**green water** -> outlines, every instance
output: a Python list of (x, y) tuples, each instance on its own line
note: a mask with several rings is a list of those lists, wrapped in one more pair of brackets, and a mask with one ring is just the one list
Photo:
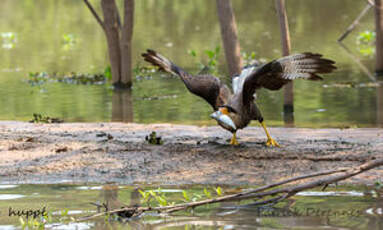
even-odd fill
[[(49, 116), (61, 118), (68, 122), (93, 121), (118, 121), (146, 123), (158, 122), (185, 123), (198, 125), (215, 124), (208, 118), (211, 111), (205, 102), (189, 93), (179, 79), (154, 76), (150, 79), (136, 80), (132, 92), (114, 92), (109, 85), (69, 85), (57, 83), (51, 83), (38, 87), (31, 87), (26, 81), (29, 72), (42, 71), (67, 73), (72, 71), (90, 73), (102, 72), (108, 64), (105, 39), (101, 29), (82, 2), (78, 0), (3, 0), (0, 12), (0, 33), (13, 33), (12, 38), (0, 37), (0, 120), (31, 120), (33, 112)], [(338, 71), (328, 76), (324, 82), (315, 82), (295, 81), (295, 125), (302, 127), (374, 127), (383, 125), (383, 88), (368, 87), (364, 88), (326, 88), (322, 86), (346, 82), (367, 83), (371, 80), (338, 44), (336, 40), (354, 19), (365, 5), (365, 1), (345, 0), (289, 0), (287, 3), (293, 52), (310, 51), (323, 53), (327, 57), (337, 61)], [(202, 55), (204, 50), (212, 49), (221, 44), (220, 33), (215, 8), (215, 1), (198, 0), (190, 1), (183, 0), (165, 1), (142, 0), (136, 2), (136, 10), (133, 49), (134, 66), (144, 65), (140, 55), (146, 48), (154, 48), (170, 58), (185, 69), (196, 70), (198, 60), (188, 55), (187, 50), (195, 50), (204, 63), (207, 59)], [(236, 16), (242, 50), (249, 53), (255, 50), (257, 59), (271, 60), (280, 56), (279, 26), (274, 8), (274, 1), (264, 0), (234, 0), (233, 5)], [(283, 103), (282, 92), (273, 92), (261, 90), (258, 96), (258, 103), (268, 123), (274, 125), (283, 125), (282, 105)], [(373, 71), (374, 58), (360, 54), (356, 46), (356, 36), (362, 31), (374, 28), (373, 10), (361, 22), (359, 26), (345, 41), (346, 46), (356, 55), (369, 70)], [(220, 69), (223, 81), (229, 81), (224, 63), (224, 57), (222, 52), (220, 58)], [(93, 4), (100, 12), (99, 1), (93, 0)]]
[[(106, 222), (104, 217), (97, 218), (82, 222), (65, 222), (60, 220), (63, 211), (68, 210), (66, 218), (73, 217), (78, 218), (96, 213), (96, 207), (90, 203), (108, 203), (117, 207), (121, 204), (132, 205), (139, 204), (141, 195), (137, 192), (137, 188), (146, 189), (158, 189), (154, 186), (84, 185), (55, 184), (57, 185), (0, 185), (0, 229), (15, 229), (20, 228), (19, 217), (9, 216), (9, 209), (16, 211), (27, 210), (41, 210), (44, 206), (47, 212), (52, 213), (52, 221), (46, 225), (47, 229), (192, 229), (302, 229), (306, 230), (323, 229), (333, 230), (337, 229), (348, 230), (354, 229), (365, 230), (381, 230), (383, 226), (383, 204), (382, 193), (369, 187), (330, 187), (324, 192), (310, 192), (300, 193), (291, 199), (272, 208), (259, 209), (249, 206), (244, 206), (248, 201), (213, 204), (196, 208), (194, 212), (186, 211), (178, 212), (162, 217), (156, 214), (146, 214), (127, 222), (110, 219)], [(191, 198), (195, 193), (203, 196), (203, 186), (163, 186), (162, 190), (169, 201), (181, 202), (183, 198), (182, 190), (186, 190)], [(240, 188), (223, 187), (223, 192), (239, 191)], [(214, 195), (214, 186), (205, 186), (210, 192)]]

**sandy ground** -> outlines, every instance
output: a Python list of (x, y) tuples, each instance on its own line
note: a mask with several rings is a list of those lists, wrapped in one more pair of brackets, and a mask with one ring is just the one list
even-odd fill
[[(282, 146), (281, 148), (265, 147), (265, 134), (261, 128), (249, 127), (238, 132), (240, 145), (235, 147), (227, 144), (231, 134), (218, 127), (202, 127), (166, 124), (149, 125), (117, 123), (75, 123), (53, 124), (34, 124), (22, 122), (13, 122), (1, 121), (0, 126), (0, 173), (1, 183), (61, 183), (66, 182), (85, 183), (89, 182), (148, 183), (177, 184), (198, 183), (241, 184), (263, 184), (306, 173), (346, 166), (358, 165), (368, 160), (383, 157), (383, 129), (314, 129), (292, 128), (270, 128), (270, 132)], [(383, 167), (362, 174), (346, 181), (353, 183), (372, 183), (383, 178)], [(152, 145), (146, 142), (144, 137), (154, 130), (164, 140), (164, 145)]]

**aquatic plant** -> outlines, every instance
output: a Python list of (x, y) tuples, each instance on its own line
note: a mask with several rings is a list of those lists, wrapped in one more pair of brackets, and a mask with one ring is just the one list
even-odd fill
[(375, 47), (376, 33), (373, 31), (367, 30), (358, 34), (357, 38), (356, 39), (357, 48), (360, 53), (365, 56), (373, 57), (373, 56), (375, 52)]
[(27, 82), (32, 86), (40, 85), (44, 84), (48, 82), (57, 82), (69, 84), (81, 84), (85, 85), (92, 84), (105, 84), (109, 78), (110, 76), (108, 74), (107, 70), (105, 70), (106, 74), (88, 74), (71, 72), (63, 75), (53, 72), (55, 73), (50, 74), (46, 72), (30, 72), (28, 76), (29, 78)]
[(158, 145), (162, 145), (164, 143), (161, 137), (157, 135), (155, 131), (152, 131), (149, 135), (145, 137), (145, 139), (149, 144)]
[(62, 119), (58, 118), (53, 118), (48, 116), (40, 115), (42, 114), (33, 113), (33, 119), (28, 122), (33, 123), (50, 123), (48, 124), (55, 123), (63, 123), (64, 121)]
[(55, 227), (59, 227), (61, 225), (66, 224), (70, 222), (74, 222), (75, 218), (68, 215), (69, 210), (68, 209), (64, 209), (59, 211), (60, 215), (53, 217), (53, 215), (51, 211), (47, 211), (44, 215), (39, 216), (35, 218), (28, 218), (24, 219), (24, 218), (20, 216), (19, 219), (19, 223), (22, 229), (37, 229), (37, 230)]
[(251, 65), (253, 64), (257, 64), (261, 63), (256, 59), (256, 54), (253, 50), (252, 52), (242, 52), (241, 54), (243, 61), (243, 66)]
[[(138, 191), (141, 195), (141, 203), (145, 204), (149, 207), (161, 207), (168, 206), (168, 205), (172, 206), (176, 205), (176, 200), (181, 200), (183, 202), (196, 202), (202, 199), (204, 196), (209, 199), (213, 198), (213, 197), (209, 188), (204, 188), (202, 193), (199, 191), (194, 192), (190, 193), (185, 190), (182, 190), (182, 199), (177, 199), (177, 198), (171, 201), (166, 197), (166, 193), (162, 191), (161, 187), (156, 189), (157, 190), (144, 190), (138, 189)], [(223, 192), (222, 188), (218, 186), (218, 187), (214, 188), (217, 194), (217, 196), (222, 196)]]
[[(218, 60), (221, 48), (219, 47), (221, 46), (216, 46), (216, 48), (212, 50), (205, 50), (204, 52), (207, 56), (208, 62), (207, 60), (207, 64), (201, 63), (203, 62), (198, 62), (198, 64), (200, 71), (201, 74), (207, 74), (207, 73), (215, 75), (219, 75), (218, 68)], [(197, 58), (197, 52), (194, 50), (190, 50), (189, 49), (188, 54), (195, 58)]]

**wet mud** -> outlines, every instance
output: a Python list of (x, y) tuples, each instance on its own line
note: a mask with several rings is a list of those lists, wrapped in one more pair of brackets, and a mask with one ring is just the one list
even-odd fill
[[(282, 147), (280, 148), (265, 146), (266, 136), (260, 127), (249, 127), (236, 133), (240, 146), (229, 146), (231, 134), (217, 126), (202, 127), (166, 124), (153, 124), (149, 125), (118, 123), (73, 123), (51, 124), (34, 124), (23, 122), (13, 122), (1, 121), (0, 126), (0, 173), (1, 183), (98, 183), (115, 182), (125, 184), (141, 183), (182, 184), (196, 183), (203, 184), (226, 184), (230, 185), (247, 184), (264, 184), (304, 174), (341, 167), (351, 167), (376, 158), (383, 157), (383, 129), (316, 129), (294, 128), (270, 128), (270, 133)], [(346, 183), (369, 184), (382, 180), (383, 168), (380, 167), (347, 180)], [(146, 139), (153, 130), (161, 140), (161, 145), (150, 144)]]

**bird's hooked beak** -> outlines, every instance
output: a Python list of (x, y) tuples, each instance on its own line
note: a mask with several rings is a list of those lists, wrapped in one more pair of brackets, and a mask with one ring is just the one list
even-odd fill
[(231, 128), (231, 129), (235, 130), (237, 129), (236, 126), (232, 120), (229, 116), (224, 114), (220, 111), (218, 110), (211, 114), (210, 117), (216, 120), (220, 123)]

